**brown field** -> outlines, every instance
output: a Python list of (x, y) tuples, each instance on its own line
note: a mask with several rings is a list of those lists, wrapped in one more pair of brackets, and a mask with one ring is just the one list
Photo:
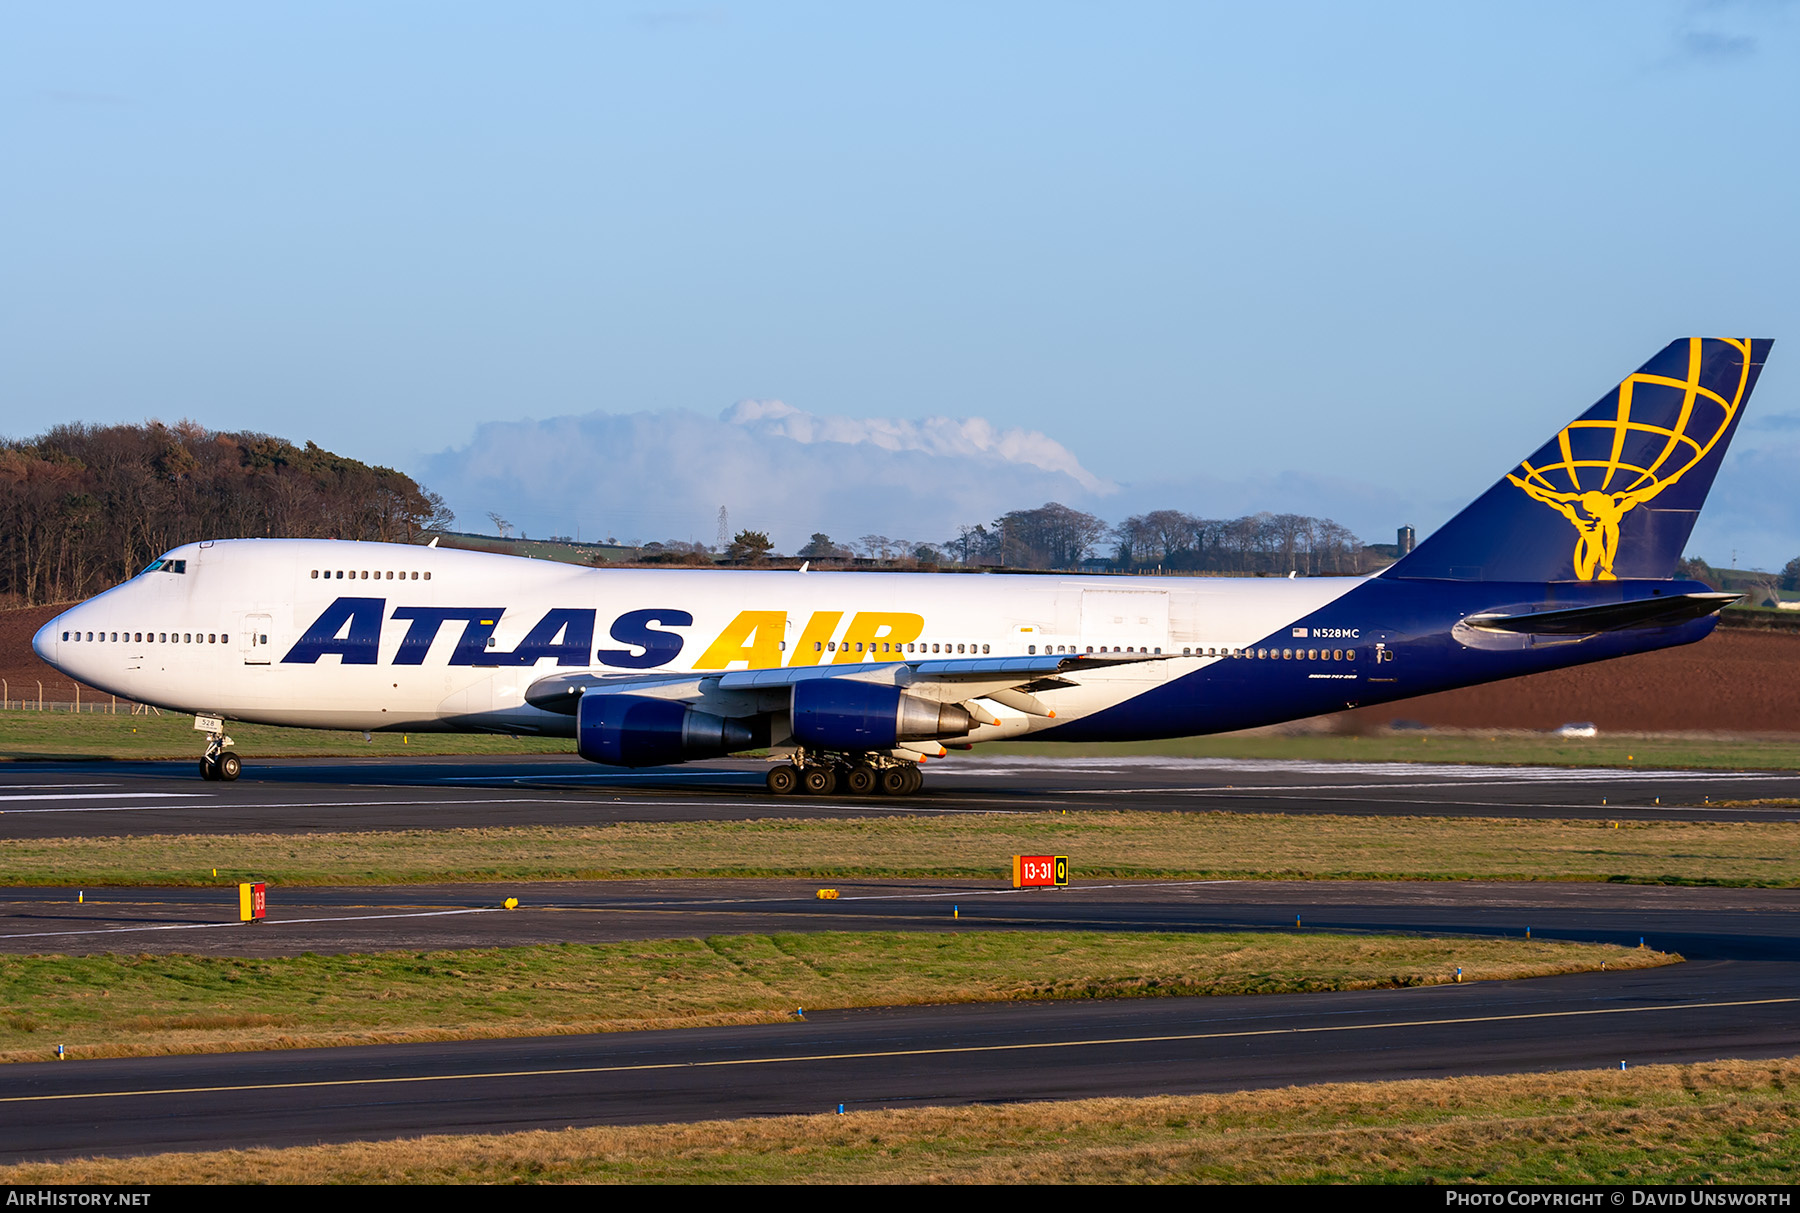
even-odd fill
[[(1723, 628), (1699, 644), (1342, 713), (1323, 722), (1335, 732), (1360, 732), (1402, 718), (1440, 727), (1546, 730), (1571, 721), (1591, 721), (1607, 732), (1679, 732), (1800, 733), (1800, 632), (1755, 631)], [(29, 647), (33, 633), (64, 607), (44, 606), (0, 611), (0, 673), (12, 698), (35, 697), (41, 680), (45, 701), (65, 702), (74, 699), (74, 683), (37, 659)], [(84, 701), (101, 693), (84, 689)]]

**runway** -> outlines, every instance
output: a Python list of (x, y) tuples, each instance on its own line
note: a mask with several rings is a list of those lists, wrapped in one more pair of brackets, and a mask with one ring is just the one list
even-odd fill
[[(1654, 970), (1340, 994), (949, 1006), (829, 1012), (778, 1025), (420, 1045), (10, 1065), (0, 1100), (0, 1159), (11, 1160), (705, 1118), (882, 1107), (1213, 1091), (1338, 1080), (1405, 1078), (1792, 1054), (1800, 1048), (1800, 894), (1788, 891), (1549, 885), (1178, 883), (981, 899), (970, 888), (862, 887), (850, 903), (807, 903), (791, 889), (649, 882), (605, 896), (597, 885), (527, 890), (545, 909), (446, 916), (420, 942), (527, 940), (543, 929), (557, 938), (633, 937), (701, 930), (825, 926), (949, 929), (945, 900), (961, 906), (955, 929), (1048, 926), (1291, 929), (1296, 912), (1309, 929), (1502, 933), (1647, 943), (1686, 955), (1688, 963)], [(368, 890), (322, 891), (295, 919), (452, 905), (458, 893), (446, 888), (372, 900)], [(138, 895), (168, 918), (195, 912)], [(190, 935), (287, 931), (282, 924)], [(298, 922), (290, 947), (319, 927)]]
[[(929, 765), (925, 791), (913, 797), (770, 796), (763, 787), (764, 762), (724, 761), (641, 771), (607, 770), (575, 758), (251, 761), (236, 784), (204, 783), (187, 762), (8, 764), (0, 767), (0, 838), (176, 833), (306, 832), (523, 825), (586, 825), (606, 822), (849, 817), (895, 814), (1040, 813), (1098, 809), (1608, 819), (1800, 821), (1800, 772), (1651, 770), (1170, 758), (1058, 759), (955, 757)], [(1793, 800), (1796, 805), (1718, 808), (1708, 801)]]
[[(178, 951), (241, 955), (487, 946), (799, 930), (1283, 930), (1512, 935), (1639, 943), (1685, 955), (1687, 963), (1658, 970), (1344, 994), (904, 1008), (818, 1013), (780, 1025), (363, 1048), (13, 1065), (0, 1070), (0, 1159), (12, 1160), (785, 1113), (865, 1107), (1210, 1091), (1312, 1082), (1626, 1065), (1800, 1053), (1800, 891), (1572, 883), (1093, 881), (1065, 889), (1018, 892), (959, 881), (841, 882), (839, 901), (814, 900), (812, 881), (644, 881), (276, 890), (267, 924), (237, 926), (229, 889), (100, 889), (0, 889), (0, 950), (18, 953)], [(237, 785), (204, 784), (175, 763), (46, 765), (0, 769), (0, 837), (410, 828), (902, 813), (1041, 813), (1073, 808), (1794, 821), (1791, 808), (1710, 808), (1704, 800), (1800, 797), (1800, 777), (1780, 772), (1667, 772), (1165, 760), (1048, 762), (962, 759), (945, 763), (918, 799), (767, 797), (757, 764), (721, 763), (678, 772), (606, 773), (574, 760), (270, 763), (250, 765)]]

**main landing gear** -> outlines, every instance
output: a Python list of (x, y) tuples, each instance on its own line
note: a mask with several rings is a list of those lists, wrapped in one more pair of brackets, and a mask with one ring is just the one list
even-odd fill
[(916, 765), (869, 755), (802, 755), (795, 762), (771, 767), (766, 779), (768, 790), (774, 795), (783, 796), (801, 792), (811, 795), (831, 795), (841, 790), (851, 795), (882, 794), (892, 796), (912, 795), (922, 788), (923, 776)]
[(241, 759), (226, 748), (233, 744), (232, 739), (219, 729), (207, 732), (206, 750), (199, 763), (199, 771), (202, 778), (208, 781), (234, 781), (238, 779), (242, 768)]

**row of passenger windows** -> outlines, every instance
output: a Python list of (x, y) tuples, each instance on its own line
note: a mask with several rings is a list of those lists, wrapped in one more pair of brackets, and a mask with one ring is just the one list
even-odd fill
[[(1226, 647), (1190, 647), (1183, 647), (1182, 656), (1261, 659), (1356, 661), (1356, 650), (1288, 649), (1242, 649)], [(1161, 648), (1088, 646), (1083, 650), (1078, 646), (1046, 645), (1044, 651), (1048, 654), (1108, 653), (1138, 653), (1161, 654)], [(1037, 653), (1037, 645), (1028, 646), (1028, 653)]]
[(174, 633), (90, 632), (62, 632), (62, 640), (68, 642), (106, 642), (159, 643), (227, 643), (229, 634), (213, 633)]
[[(118, 642), (155, 643), (227, 643), (229, 634), (209, 633), (122, 633), (64, 631), (61, 638), (65, 642)], [(1356, 650), (1240, 649), (1214, 647), (1195, 651), (1195, 656), (1255, 659), (1356, 661)], [(866, 652), (937, 654), (987, 654), (991, 650), (988, 644), (908, 643), (904, 645), (881, 642), (879, 646), (872, 642), (867, 645)], [(815, 652), (838, 651), (838, 641), (814, 643)], [(1077, 654), (1078, 646), (1053, 646), (1055, 654)], [(1136, 650), (1114, 646), (1110, 652), (1161, 652), (1160, 648)], [(1084, 653), (1107, 652), (1106, 646), (1087, 646)], [(865, 643), (855, 641), (853, 652), (865, 653)], [(843, 642), (844, 651), (851, 651), (851, 642)], [(1044, 652), (1051, 653), (1053, 647), (1047, 645)], [(1189, 649), (1184, 648), (1183, 655), (1190, 655)], [(1029, 649), (1035, 654), (1037, 645)]]
[[(866, 651), (894, 654), (907, 653), (952, 653), (985, 654), (991, 650), (988, 644), (911, 643), (904, 644), (885, 642), (869, 642)], [(838, 641), (814, 642), (814, 651), (839, 651), (840, 647)], [(842, 643), (841, 648), (846, 651), (865, 652), (865, 642), (846, 642)]]
[[(365, 580), (369, 579), (384, 580), (421, 580), (421, 573), (413, 570), (409, 575), (406, 571), (397, 572), (390, 570), (385, 572), (364, 570), (316, 570), (311, 570), (311, 578)], [(427, 571), (422, 574), (424, 580), (431, 580), (431, 572)]]

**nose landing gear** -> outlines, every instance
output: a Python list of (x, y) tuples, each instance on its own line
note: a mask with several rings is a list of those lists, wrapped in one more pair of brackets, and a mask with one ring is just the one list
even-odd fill
[(199, 773), (205, 781), (234, 781), (239, 778), (242, 767), (241, 759), (226, 748), (234, 744), (231, 738), (223, 732), (222, 722), (213, 717), (203, 720), (197, 719), (196, 728), (206, 731), (206, 749), (199, 763)]

